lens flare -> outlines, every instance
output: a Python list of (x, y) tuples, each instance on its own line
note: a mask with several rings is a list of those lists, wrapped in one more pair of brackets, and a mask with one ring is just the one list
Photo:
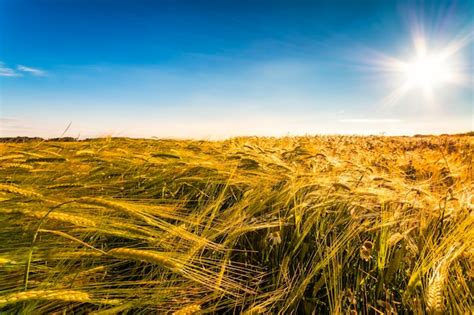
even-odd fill
[(454, 72), (446, 60), (436, 55), (424, 56), (416, 58), (414, 61), (404, 64), (401, 70), (405, 74), (408, 86), (412, 87), (433, 88), (442, 83), (450, 82)]
[(449, 95), (455, 87), (472, 88), (472, 64), (466, 56), (470, 53), (462, 50), (470, 46), (474, 38), (471, 24), (459, 33), (449, 39), (444, 35), (431, 33), (430, 36), (426, 35), (420, 23), (414, 23), (410, 28), (413, 50), (412, 54), (403, 58), (387, 55), (379, 51), (369, 49), (361, 57), (362, 64), (365, 64), (365, 69), (375, 73), (377, 81), (381, 81), (390, 85), (392, 90), (376, 105), (381, 108), (394, 106), (400, 104), (400, 101), (406, 97), (410, 97), (410, 104), (417, 106), (425, 106), (432, 109), (443, 103), (444, 96)]

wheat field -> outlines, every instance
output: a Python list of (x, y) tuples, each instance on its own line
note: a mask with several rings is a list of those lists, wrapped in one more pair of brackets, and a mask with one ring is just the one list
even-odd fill
[(37, 140), (21, 143), (0, 143), (0, 314), (211, 314), (395, 314), (399, 313), (468, 314), (474, 312), (474, 188), (472, 159), (474, 136), (404, 137), (309, 136), (274, 138), (235, 138), (223, 141), (146, 140), (113, 138), (66, 142)]

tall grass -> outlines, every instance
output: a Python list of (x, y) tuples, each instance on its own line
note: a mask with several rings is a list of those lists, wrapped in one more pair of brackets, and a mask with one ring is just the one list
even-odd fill
[(35, 142), (0, 145), (0, 312), (8, 314), (77, 313), (112, 314), (133, 314), (166, 313), (172, 314), (239, 313), (251, 314), (390, 313), (469, 313), (474, 311), (474, 211), (472, 153), (473, 137), (446, 137), (410, 138), (330, 136), (326, 137), (236, 138), (220, 142), (153, 140), (103, 139), (78, 142)]

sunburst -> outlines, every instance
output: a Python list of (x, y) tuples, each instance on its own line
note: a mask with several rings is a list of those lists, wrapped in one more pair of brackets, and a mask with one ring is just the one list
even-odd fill
[(430, 49), (427, 44), (428, 40), (426, 36), (419, 34), (413, 37), (414, 45), (414, 51), (412, 57), (405, 60), (399, 58), (386, 56), (379, 54), (377, 58), (371, 62), (375, 64), (377, 69), (384, 73), (388, 73), (390, 78), (397, 81), (399, 85), (384, 98), (382, 102), (382, 106), (391, 106), (396, 104), (410, 91), (418, 89), (423, 97), (424, 102), (432, 106), (441, 92), (446, 91), (451, 87), (465, 85), (470, 82), (468, 73), (469, 69), (465, 64), (460, 56), (460, 52), (464, 48), (472, 41), (474, 32), (470, 31), (467, 35), (457, 37), (444, 46), (442, 49)]

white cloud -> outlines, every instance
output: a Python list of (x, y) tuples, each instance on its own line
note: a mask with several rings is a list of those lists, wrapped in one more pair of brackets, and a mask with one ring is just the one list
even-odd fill
[(15, 68), (10, 67), (6, 65), (2, 62), (0, 60), (0, 77), (17, 77), (22, 76), (25, 74), (27, 74), (35, 76), (45, 76), (47, 73), (43, 70), (36, 68), (28, 67), (23, 65), (19, 65)]
[(18, 65), (17, 68), (18, 71), (29, 73), (36, 76), (42, 76), (46, 75), (46, 72), (42, 70), (35, 68), (29, 67), (22, 65)]
[(375, 124), (384, 123), (398, 123), (402, 122), (401, 120), (397, 119), (341, 119), (343, 120), (339, 120), (339, 122), (346, 123), (371, 123)]
[(12, 118), (0, 117), (0, 123), (8, 123), (15, 122), (18, 120), (14, 118)]
[(13, 69), (6, 66), (5, 66), (3, 62), (0, 62), (0, 76), (8, 77), (12, 77), (19, 76), (22, 75), (18, 73)]

